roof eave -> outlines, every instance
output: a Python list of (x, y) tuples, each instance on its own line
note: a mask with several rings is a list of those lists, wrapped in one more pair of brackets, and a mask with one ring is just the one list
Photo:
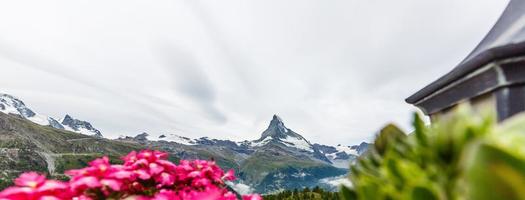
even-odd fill
[(472, 72), (479, 68), (497, 60), (515, 57), (516, 56), (525, 55), (525, 41), (520, 43), (515, 43), (497, 47), (492, 48), (485, 51), (481, 53), (469, 60), (459, 65), (450, 72), (420, 90), (404, 100), (410, 104), (415, 104), (430, 95), (442, 88)]

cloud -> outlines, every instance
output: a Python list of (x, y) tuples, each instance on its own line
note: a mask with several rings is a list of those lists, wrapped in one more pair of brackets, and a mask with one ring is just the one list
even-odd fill
[(378, 0), (360, 1), (272, 0), (260, 1), (226, 0), (222, 1), (204, 0), (157, 1), (93, 0), (89, 2), (60, 0), (36, 1), (28, 8), (26, 2), (10, 1), (0, 6), (0, 81), (2, 89), (22, 98), (35, 110), (54, 115), (69, 113), (92, 122), (107, 135), (131, 134), (146, 131), (154, 136), (168, 132), (191, 137), (206, 136), (237, 140), (258, 138), (273, 114), (280, 114), (287, 126), (314, 142), (333, 144), (341, 143), (350, 144), (371, 139), (376, 131), (387, 122), (393, 121), (406, 128), (410, 128), (410, 117), (415, 108), (405, 103), (404, 98), (441, 76), (462, 60), (491, 27), (507, 2), (486, 0), (456, 0), (426, 1), (408, 0), (390, 1)]
[[(60, 88), (64, 88), (67, 90), (76, 89), (80, 86), (86, 88), (75, 95), (63, 92), (56, 92), (53, 87), (44, 88), (44, 91), (38, 90), (35, 85), (33, 93), (41, 94), (39, 97), (47, 99), (53, 97), (42, 97), (48, 95), (60, 96), (63, 99), (57, 99), (64, 101), (68, 99), (75, 99), (79, 104), (73, 106), (75, 110), (70, 110), (59, 115), (63, 115), (73, 112), (77, 112), (82, 109), (80, 102), (94, 101), (105, 102), (109, 99), (113, 99), (114, 103), (123, 102), (130, 107), (137, 108), (142, 108), (143, 118), (153, 119), (162, 124), (170, 123), (176, 123), (173, 119), (162, 110), (153, 106), (145, 94), (137, 93), (129, 94), (107, 85), (93, 77), (85, 75), (71, 66), (65, 65), (52, 59), (30, 51), (28, 51), (16, 46), (0, 40), (0, 56), (17, 63), (24, 67), (43, 72), (53, 77), (58, 77), (67, 81), (61, 83)], [(51, 82), (40, 81), (42, 75), (38, 76), (32, 76), (34, 72), (22, 74), (20, 73), (16, 76), (8, 77), (13, 82), (19, 81), (30, 82), (33, 84), (41, 86), (51, 85)], [(107, 119), (94, 119), (96, 124), (96, 122), (107, 121)], [(96, 94), (104, 94), (97, 97), (93, 96), (94, 92)], [(149, 111), (154, 111), (155, 115), (151, 115)], [(24, 77), (22, 80), (17, 77)], [(101, 105), (111, 107), (111, 105)], [(10, 68), (16, 68), (15, 65)], [(20, 72), (23, 70), (15, 70)], [(90, 117), (96, 118), (94, 115)], [(75, 92), (79, 92), (77, 89)]]
[(199, 66), (197, 62), (189, 53), (182, 48), (164, 44), (158, 47), (157, 51), (161, 60), (165, 63), (165, 68), (170, 74), (175, 85), (175, 89), (181, 94), (185, 95), (193, 101), (200, 105), (201, 109), (205, 111), (212, 119), (218, 123), (227, 123), (227, 118), (215, 105), (217, 100), (215, 88), (206, 74)]
[(19, 63), (26, 67), (56, 75), (67, 79), (73, 82), (77, 82), (86, 86), (102, 90), (107, 89), (103, 87), (98, 87), (92, 80), (86, 79), (80, 76), (72, 70), (55, 61), (48, 58), (37, 55), (21, 48), (10, 44), (4, 41), (0, 41), (0, 56), (11, 60)]
[(242, 53), (233, 43), (229, 42), (231, 39), (225, 35), (219, 24), (215, 22), (213, 18), (209, 13), (205, 6), (201, 5), (201, 1), (185, 0), (184, 2), (196, 17), (202, 24), (205, 29), (208, 36), (219, 50), (222, 55), (236, 74), (236, 78), (240, 80), (243, 84), (241, 84), (241, 89), (253, 96), (259, 95), (256, 91), (260, 90), (259, 86), (257, 83), (258, 78), (250, 75), (254, 72), (249, 69), (257, 66), (255, 65), (257, 64), (250, 60), (249, 57)]

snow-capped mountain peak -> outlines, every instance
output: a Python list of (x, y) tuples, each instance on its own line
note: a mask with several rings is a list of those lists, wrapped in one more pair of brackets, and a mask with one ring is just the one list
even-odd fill
[(296, 138), (300, 138), (304, 139), (300, 134), (296, 133), (290, 129), (286, 127), (283, 121), (279, 116), (275, 115), (273, 115), (273, 117), (268, 127), (262, 134), (261, 139), (263, 139), (267, 137), (271, 137), (277, 139), (281, 138), (282, 139), (286, 138), (289, 136)]
[(348, 146), (342, 145), (333, 146), (317, 144), (312, 144), (301, 135), (286, 127), (282, 119), (276, 115), (274, 115), (267, 129), (262, 134), (258, 140), (233, 141), (221, 139), (215, 139), (206, 137), (196, 138), (191, 138), (175, 134), (150, 135), (146, 133), (139, 134), (134, 137), (124, 136), (118, 139), (127, 140), (132, 140), (141, 143), (149, 143), (165, 145), (169, 146), (174, 145), (183, 148), (190, 146), (189, 148), (202, 148), (213, 151), (221, 151), (225, 150), (239, 153), (239, 157), (244, 157), (255, 152), (270, 152), (277, 151), (296, 156), (301, 156), (328, 164), (338, 168), (347, 168), (352, 161), (367, 150), (369, 144), (364, 142), (359, 145)]
[(262, 134), (261, 138), (252, 142), (252, 146), (257, 147), (264, 146), (272, 142), (277, 143), (283, 144), (283, 145), (305, 151), (314, 152), (314, 149), (310, 142), (304, 138), (304, 137), (288, 128), (285, 126), (283, 121), (278, 115), (274, 115), (268, 127)]
[(66, 114), (61, 123), (64, 127), (67, 130), (93, 136), (98, 137), (102, 137), (102, 135), (100, 131), (95, 128), (88, 122), (79, 120), (74, 118), (67, 114)]
[(349, 146), (350, 149), (355, 151), (360, 155), (364, 153), (369, 149), (370, 143), (362, 142), (358, 145)]
[(25, 118), (27, 118), (34, 117), (36, 114), (24, 104), (24, 102), (13, 96), (6, 94), (0, 94), (0, 107), (2, 111), (3, 112), (7, 114), (16, 114), (20, 115)]
[(53, 118), (43, 115), (37, 113), (32, 110), (26, 106), (24, 102), (17, 98), (11, 95), (5, 94), (0, 94), (0, 112), (7, 114), (13, 114), (18, 115), (33, 122), (37, 124), (46, 126), (48, 125), (60, 129), (64, 128)]
[(79, 133), (99, 137), (103, 137), (99, 130), (93, 128), (91, 124), (87, 122), (74, 119), (71, 116), (67, 115), (61, 120), (57, 120), (51, 117), (40, 114), (32, 110), (21, 100), (13, 96), (8, 94), (4, 94), (0, 93), (0, 112), (7, 114), (13, 114), (18, 115), (37, 124), (45, 126), (50, 126), (57, 129), (67, 130)]
[[(273, 115), (273, 117), (266, 131), (263, 132), (262, 137), (263, 138), (269, 137), (278, 138), (284, 138), (289, 134), (290, 130), (285, 126), (283, 121), (279, 116), (275, 115)], [(299, 134), (293, 134), (293, 136), (297, 136)]]

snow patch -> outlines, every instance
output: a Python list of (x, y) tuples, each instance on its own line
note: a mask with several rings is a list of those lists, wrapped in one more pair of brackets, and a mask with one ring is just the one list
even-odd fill
[(97, 136), (97, 133), (91, 130), (89, 130), (83, 127), (81, 127), (76, 130), (71, 127), (67, 125), (62, 124), (65, 130), (73, 132), (78, 133), (85, 135), (92, 136)]
[[(148, 136), (147, 139), (151, 141), (162, 141), (173, 142), (186, 145), (195, 145), (197, 144), (195, 140), (190, 138), (185, 137), (174, 134), (167, 134), (156, 137)], [(165, 137), (162, 137), (163, 136)]]
[(97, 133), (91, 130), (89, 130), (85, 128), (79, 128), (79, 130), (78, 131), (74, 131), (85, 135), (88, 135), (93, 136), (97, 135)]
[(344, 152), (349, 155), (354, 155), (359, 156), (359, 155), (356, 149), (351, 149), (350, 147), (346, 146), (339, 145), (335, 147), (338, 152)]
[(246, 184), (239, 182), (240, 183), (229, 182), (229, 181), (225, 183), (232, 188), (235, 191), (242, 195), (252, 194), (254, 191), (254, 189), (250, 186)]
[(39, 114), (35, 114), (34, 116), (26, 118), (29, 120), (37, 124), (46, 126), (49, 125), (50, 125), (49, 118), (49, 117)]
[(255, 142), (255, 141), (251, 143), (251, 146), (254, 147), (258, 147), (263, 146), (270, 142), (273, 138), (271, 137), (267, 137), (261, 141), (257, 142)]
[(342, 168), (347, 169), (351, 166), (350, 165), (354, 159), (334, 159), (330, 158), (328, 159), (332, 162), (332, 166), (339, 168)]
[(6, 114), (16, 114), (20, 115), (20, 114), (17, 109), (12, 106), (8, 104), (7, 105), (5, 104), (1, 104), (4, 105), (3, 109), (0, 110), (2, 112)]
[(7, 114), (15, 114), (27, 119), (37, 124), (47, 126), (45, 125), (50, 125), (49, 118), (49, 117), (33, 112), (32, 110), (25, 106), (25, 104), (20, 100), (10, 95), (4, 94), (0, 94), (0, 104), (3, 104), (0, 108), (0, 112)]
[(307, 176), (309, 174), (307, 174), (303, 172), (297, 172), (299, 173), (295, 173), (291, 175), (292, 177), (299, 178), (303, 178)]
[[(359, 156), (359, 155), (356, 149), (351, 149), (350, 147), (346, 146), (339, 145), (335, 147), (337, 151), (333, 153), (328, 153), (324, 155), (332, 162), (332, 166), (339, 168), (348, 168), (352, 162), (353, 160), (354, 162), (355, 158)], [(340, 154), (345, 154), (348, 156), (344, 156)]]
[(239, 146), (251, 146), (252, 144), (250, 141), (246, 140), (242, 141), (235, 141), (235, 143)]
[(345, 186), (350, 188), (354, 186), (353, 185), (351, 181), (350, 181), (346, 175), (342, 176), (332, 177), (321, 179), (320, 182), (323, 183), (333, 186), (337, 187), (341, 186)]
[(312, 152), (314, 151), (311, 145), (306, 140), (302, 138), (299, 138), (288, 136), (285, 138), (280, 140), (283, 141), (285, 145), (299, 149)]

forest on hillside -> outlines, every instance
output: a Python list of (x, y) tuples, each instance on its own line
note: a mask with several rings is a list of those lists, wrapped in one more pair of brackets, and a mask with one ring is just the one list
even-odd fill
[(266, 200), (340, 200), (339, 193), (335, 192), (331, 192), (323, 189), (319, 187), (315, 187), (311, 189), (310, 188), (306, 188), (302, 190), (294, 189), (296, 190), (286, 190), (275, 194), (265, 195), (262, 197)]

